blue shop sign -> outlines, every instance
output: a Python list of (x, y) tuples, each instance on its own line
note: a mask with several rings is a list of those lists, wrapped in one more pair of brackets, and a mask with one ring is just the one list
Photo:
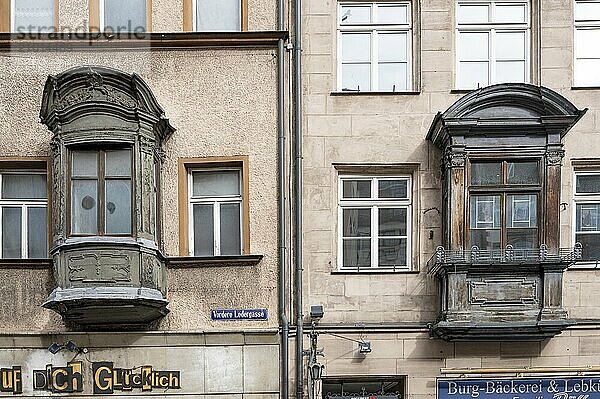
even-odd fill
[(499, 379), (437, 379), (437, 399), (600, 399), (600, 376), (580, 376), (574, 377)]
[(211, 319), (214, 320), (268, 320), (268, 313), (267, 309), (218, 309), (216, 310), (211, 310)]

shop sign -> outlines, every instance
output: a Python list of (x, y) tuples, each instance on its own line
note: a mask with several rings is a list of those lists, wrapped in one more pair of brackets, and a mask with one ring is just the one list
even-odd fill
[(52, 365), (47, 365), (45, 370), (33, 370), (33, 390), (43, 390), (55, 393), (64, 393), (83, 392), (83, 387), (82, 362), (69, 362), (66, 367), (55, 367)]
[(214, 320), (268, 320), (268, 313), (267, 309), (218, 309), (216, 310), (211, 310), (211, 319)]
[(22, 372), (20, 366), (14, 366), (11, 368), (0, 368), (0, 392), (16, 394), (19, 394), (23, 392), (22, 383)]
[(437, 399), (600, 399), (600, 375), (579, 377), (531, 378), (507, 379), (437, 379)]
[(126, 369), (114, 368), (113, 362), (96, 362), (92, 364), (93, 384), (93, 394), (112, 394), (116, 390), (125, 391), (129, 391), (135, 388), (144, 391), (151, 391), (154, 389), (159, 389), (163, 390), (170, 389), (180, 389), (180, 371), (156, 371), (150, 366), (144, 366), (139, 368), (139, 372), (134, 369)]

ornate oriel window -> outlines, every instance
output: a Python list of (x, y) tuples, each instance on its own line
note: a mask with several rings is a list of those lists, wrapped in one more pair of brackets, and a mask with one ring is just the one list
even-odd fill
[(162, 163), (162, 145), (174, 131), (146, 83), (136, 74), (131, 75), (112, 69), (95, 66), (78, 67), (48, 78), (42, 104), (41, 119), (53, 133), (52, 238), (51, 252), (57, 286), (43, 306), (58, 311), (65, 320), (86, 328), (141, 328), (167, 314), (165, 266), (161, 246), (158, 211), (158, 180)]

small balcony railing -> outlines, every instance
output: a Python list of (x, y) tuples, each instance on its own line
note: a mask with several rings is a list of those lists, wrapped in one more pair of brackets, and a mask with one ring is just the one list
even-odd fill
[(582, 259), (582, 244), (576, 243), (574, 247), (553, 249), (549, 249), (544, 243), (538, 248), (514, 248), (511, 244), (502, 249), (488, 250), (482, 250), (476, 246), (466, 250), (447, 250), (440, 246), (436, 248), (436, 253), (427, 261), (428, 274), (436, 274), (439, 269), (444, 265), (451, 264), (472, 264), (476, 265), (495, 264), (543, 263), (574, 262)]

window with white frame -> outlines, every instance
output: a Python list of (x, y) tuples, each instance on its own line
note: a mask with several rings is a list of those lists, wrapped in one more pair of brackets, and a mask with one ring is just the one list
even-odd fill
[(473, 89), (499, 83), (526, 83), (530, 81), (530, 6), (528, 1), (457, 1), (456, 6), (456, 85), (458, 89)]
[(55, 27), (55, 0), (11, 0), (10, 5), (10, 15), (11, 31), (21, 33), (29, 32), (36, 33), (46, 33), (53, 32)]
[(597, 71), (600, 67), (600, 48), (598, 44), (600, 41), (600, 1), (577, 0), (575, 4), (574, 16), (575, 16), (574, 26), (575, 30), (574, 51), (574, 85), (582, 87), (589, 86), (600, 86), (600, 76)]
[(103, 31), (122, 32), (134, 32), (147, 31), (147, 24), (148, 0), (100, 0), (100, 25)]
[(582, 246), (582, 260), (595, 261), (600, 260), (600, 171), (596, 172), (576, 172), (575, 177), (575, 192), (574, 196), (575, 206), (575, 210), (574, 214), (575, 220), (573, 224), (574, 228), (574, 241), (579, 242)]
[(242, 0), (192, 0), (193, 26), (193, 31), (240, 31), (242, 27)]
[(0, 195), (1, 245), (1, 258), (48, 258), (47, 185), (46, 170), (35, 171), (37, 170), (17, 171), (11, 170), (7, 171), (0, 171)]
[(242, 251), (242, 244), (243, 200), (241, 170), (234, 168), (212, 169), (196, 169), (190, 170), (188, 175), (189, 225), (189, 250), (191, 256), (202, 256), (240, 255)]
[(408, 91), (412, 89), (412, 59), (411, 8), (409, 2), (389, 2), (359, 3), (339, 3), (338, 24), (338, 88), (343, 91)]
[(411, 178), (407, 176), (341, 176), (339, 180), (338, 235), (338, 262), (340, 269), (358, 270), (362, 269), (381, 270), (409, 270), (411, 266)]

